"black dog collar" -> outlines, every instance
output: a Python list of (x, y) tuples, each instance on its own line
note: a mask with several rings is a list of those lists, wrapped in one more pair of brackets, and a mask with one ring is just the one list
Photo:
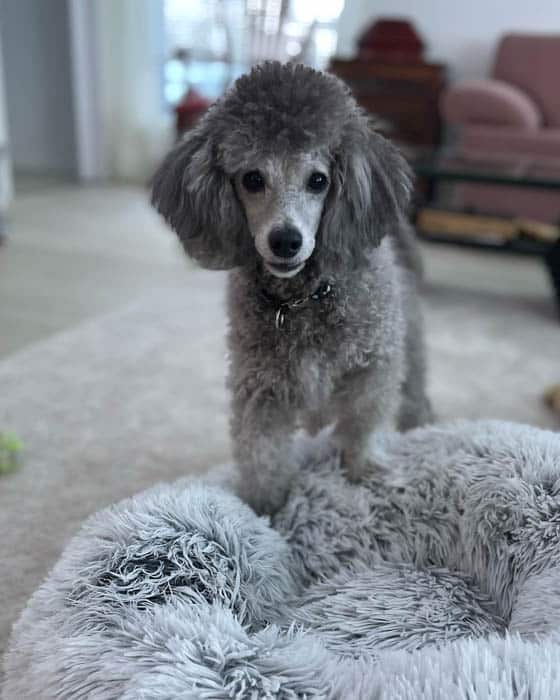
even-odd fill
[(327, 281), (323, 281), (313, 293), (303, 297), (293, 298), (285, 301), (281, 301), (264, 290), (261, 290), (261, 294), (266, 301), (274, 307), (275, 311), (274, 315), (276, 328), (281, 331), (285, 326), (286, 318), (289, 311), (300, 309), (312, 302), (319, 302), (329, 297), (333, 296), (334, 292), (333, 286)]

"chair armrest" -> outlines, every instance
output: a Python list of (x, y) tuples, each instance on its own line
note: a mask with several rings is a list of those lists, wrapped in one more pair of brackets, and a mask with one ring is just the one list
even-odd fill
[(489, 125), (517, 127), (524, 129), (534, 130), (540, 127), (543, 121), (542, 115), (534, 101), (525, 93), (516, 87), (506, 82), (495, 80), (469, 80), (452, 87), (444, 93), (440, 105), (441, 114), (445, 121), (457, 125)]

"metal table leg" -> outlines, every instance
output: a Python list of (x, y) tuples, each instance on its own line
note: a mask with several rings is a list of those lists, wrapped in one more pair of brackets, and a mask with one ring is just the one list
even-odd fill
[(560, 314), (560, 238), (550, 248), (545, 255), (545, 262), (550, 274), (558, 305), (558, 310)]

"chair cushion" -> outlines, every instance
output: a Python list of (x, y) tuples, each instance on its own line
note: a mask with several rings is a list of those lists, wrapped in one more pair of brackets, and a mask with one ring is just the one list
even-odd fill
[(529, 130), (537, 130), (542, 123), (542, 116), (536, 105), (527, 95), (517, 88), (501, 81), (493, 80), (469, 80), (460, 83), (447, 91), (442, 98), (442, 112), (445, 119), (449, 122), (455, 124), (475, 124), (508, 126)]
[(558, 87), (558, 67), (560, 63), (560, 34), (553, 35), (533, 34), (510, 34), (503, 37), (499, 45), (493, 74), (493, 78), (511, 84), (524, 92), (534, 101), (543, 117), (545, 126), (560, 127), (560, 91)]

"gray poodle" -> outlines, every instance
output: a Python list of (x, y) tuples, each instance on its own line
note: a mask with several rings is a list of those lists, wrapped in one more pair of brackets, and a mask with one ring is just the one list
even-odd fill
[(411, 186), (410, 171), (398, 151), (376, 132), (343, 83), (333, 76), (300, 65), (262, 64), (240, 78), (166, 158), (153, 179), (153, 204), (178, 234), (187, 253), (206, 268), (231, 270), (229, 281), (231, 425), (234, 452), (242, 477), (238, 491), (259, 512), (273, 513), (285, 500), (297, 459), (290, 454), (293, 431), (301, 425), (312, 433), (332, 422), (349, 479), (357, 480), (368, 467), (366, 451), (368, 437), (373, 429), (397, 427), (403, 430), (427, 422), (431, 413), (424, 391), (424, 359), (416, 295), (417, 254), (414, 237), (405, 219)]

